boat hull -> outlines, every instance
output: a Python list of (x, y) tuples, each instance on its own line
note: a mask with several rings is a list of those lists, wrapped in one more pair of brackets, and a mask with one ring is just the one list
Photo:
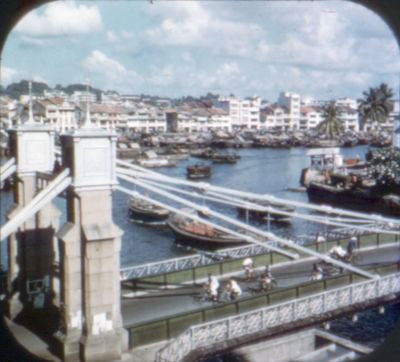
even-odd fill
[(173, 233), (175, 237), (175, 241), (179, 243), (187, 244), (194, 247), (215, 248), (245, 244), (247, 242), (236, 237), (227, 235), (223, 237), (212, 237), (204, 235), (201, 235), (186, 231), (181, 228), (175, 223), (171, 221), (167, 221), (167, 225), (169, 226)]
[(392, 203), (389, 205), (384, 196), (375, 191), (371, 188), (367, 189), (354, 188), (348, 189), (339, 188), (314, 182), (311, 182), (307, 189), (307, 194), (310, 202), (321, 204), (327, 204), (361, 211), (368, 212), (375, 212), (390, 215), (400, 216), (400, 207)]
[(129, 209), (129, 215), (132, 220), (136, 222), (143, 223), (154, 223), (165, 224), (167, 219), (169, 216), (169, 212), (166, 210), (161, 209), (157, 210), (151, 210), (141, 209), (136, 207), (130, 206)]

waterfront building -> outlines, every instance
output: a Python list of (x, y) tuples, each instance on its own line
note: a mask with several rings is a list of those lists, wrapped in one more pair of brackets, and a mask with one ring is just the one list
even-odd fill
[(344, 131), (351, 131), (358, 132), (359, 130), (359, 114), (357, 108), (349, 105), (343, 105), (336, 103), (337, 104), (340, 111), (340, 118), (342, 122)]
[(314, 107), (310, 106), (304, 106), (302, 105), (300, 109), (300, 116), (299, 129), (304, 130), (306, 130), (315, 129), (323, 120), (321, 108)]
[[(128, 121), (128, 116), (127, 112), (125, 108), (121, 106), (98, 103), (91, 103), (89, 107), (91, 121), (98, 127), (106, 129), (126, 129)], [(87, 103), (79, 104), (80, 115), (79, 119), (82, 121), (86, 112)]]
[(18, 101), (12, 99), (7, 96), (4, 96), (0, 97), (0, 117), (1, 121), (0, 128), (8, 128), (10, 127), (17, 122), (17, 117), (19, 113), (19, 105)]
[(267, 129), (285, 130), (289, 127), (290, 119), (288, 110), (285, 106), (280, 106), (275, 103), (273, 105), (265, 107), (261, 112), (261, 127)]
[(217, 103), (217, 107), (224, 109), (229, 115), (231, 120), (231, 129), (260, 129), (261, 124), (260, 119), (261, 119), (260, 115), (261, 101), (260, 97), (256, 97), (248, 98), (244, 100), (238, 99), (233, 96), (228, 97), (220, 97)]
[(155, 132), (165, 132), (167, 129), (167, 125), (165, 112), (155, 107), (145, 106), (140, 107), (131, 107), (127, 108), (127, 114), (126, 127), (130, 130), (136, 132), (148, 133)]
[(74, 91), (72, 95), (70, 97), (70, 101), (76, 103), (76, 104), (81, 103), (86, 103), (88, 102), (93, 103), (97, 101), (97, 95), (89, 91)]
[(116, 105), (121, 103), (121, 99), (118, 93), (114, 91), (105, 91), (107, 92), (102, 92), (100, 97), (101, 99), (101, 103), (104, 104)]
[(184, 132), (188, 133), (195, 132), (203, 132), (223, 130), (224, 131), (229, 131), (232, 129), (230, 116), (227, 112), (220, 108), (202, 108), (198, 107), (194, 108), (189, 106), (183, 106), (175, 109), (166, 110), (166, 130), (169, 132)]
[(358, 103), (356, 99), (354, 99), (347, 97), (340, 97), (342, 98), (338, 98), (335, 102), (338, 107), (342, 107), (346, 109), (352, 109), (350, 110), (357, 111), (358, 109)]
[(68, 94), (61, 90), (57, 89), (48, 90), (44, 89), (43, 94), (44, 98), (53, 98), (55, 97), (64, 99), (66, 101), (68, 100), (69, 96)]
[(284, 107), (288, 110), (289, 118), (288, 116), (289, 121), (288, 124), (285, 124), (285, 129), (293, 129), (291, 130), (299, 129), (300, 121), (300, 95), (290, 92), (285, 91), (280, 93), (279, 97), (277, 102), (279, 106)]
[(76, 105), (68, 101), (64, 98), (56, 97), (53, 97), (35, 101), (33, 107), (34, 112), (34, 116), (37, 121), (43, 120), (44, 123), (59, 132), (64, 132), (65, 130), (69, 130), (77, 128), (77, 122), (79, 118), (79, 110)]

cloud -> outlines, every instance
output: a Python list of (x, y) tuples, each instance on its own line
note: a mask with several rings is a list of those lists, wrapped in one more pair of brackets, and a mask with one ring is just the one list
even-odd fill
[(93, 50), (91, 54), (86, 57), (82, 62), (84, 69), (92, 75), (100, 79), (108, 88), (112, 88), (124, 90), (128, 90), (132, 88), (132, 86), (142, 81), (141, 76), (133, 70), (128, 69), (118, 61), (109, 57), (99, 50)]
[(152, 43), (163, 46), (168, 45), (189, 46), (193, 45), (197, 46), (221, 48), (227, 45), (227, 48), (232, 50), (236, 48), (235, 44), (240, 45), (253, 38), (260, 36), (262, 32), (261, 28), (250, 22), (234, 21), (220, 17), (213, 13), (210, 7), (194, 1), (176, 2), (171, 3), (165, 2), (153, 4), (156, 5), (149, 10), (150, 15), (160, 18), (160, 25), (145, 31), (145, 38)]
[(19, 79), (19, 72), (16, 70), (15, 69), (3, 66), (1, 68), (1, 83), (4, 87), (5, 86), (17, 80), (18, 77)]
[(66, 2), (57, 1), (46, 6), (43, 12), (35, 11), (30, 13), (19, 22), (14, 31), (31, 36), (58, 36), (68, 34), (84, 34), (96, 32), (102, 29), (102, 19), (98, 7), (94, 5), (89, 5), (77, 4), (73, 1)]
[(106, 36), (107, 41), (110, 43), (114, 43), (118, 41), (119, 39), (119, 38), (115, 32), (111, 31), (107, 31)]

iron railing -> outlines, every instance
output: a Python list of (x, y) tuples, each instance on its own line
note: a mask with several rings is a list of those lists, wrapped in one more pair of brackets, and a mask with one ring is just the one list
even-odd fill
[[(245, 246), (223, 249), (212, 253), (202, 252), (199, 254), (153, 262), (140, 265), (121, 268), (120, 273), (121, 281), (135, 280), (140, 279), (167, 274), (220, 263), (226, 261), (238, 260), (250, 256), (260, 255), (270, 253), (266, 244), (265, 247), (255, 244), (243, 245)], [(388, 242), (399, 242), (398, 236), (389, 235), (385, 238), (383, 234), (370, 234), (368, 235), (358, 235), (357, 247), (368, 245), (377, 245)], [(332, 246), (339, 243), (350, 235), (339, 233), (330, 236), (327, 242), (321, 243), (312, 243), (304, 246), (318, 252), (326, 252)], [(273, 264), (272, 258), (270, 258), (269, 264)], [(276, 260), (282, 261), (283, 257)], [(270, 252), (271, 255), (275, 252)]]
[(264, 246), (253, 244), (243, 246), (224, 249), (211, 253), (207, 253), (203, 252), (199, 254), (160, 261), (141, 265), (123, 268), (120, 270), (121, 280), (122, 281), (137, 279), (174, 272), (217, 263), (227, 259), (238, 259), (253, 255), (265, 254), (269, 252), (268, 245)]
[(400, 292), (400, 272), (378, 279), (365, 281), (300, 298), (272, 306), (210, 322), (192, 326), (169, 343), (156, 354), (156, 362), (180, 361), (192, 351), (204, 347), (208, 347), (237, 338), (261, 332), (279, 325), (285, 325), (304, 320), (346, 307), (383, 297), (391, 294)]

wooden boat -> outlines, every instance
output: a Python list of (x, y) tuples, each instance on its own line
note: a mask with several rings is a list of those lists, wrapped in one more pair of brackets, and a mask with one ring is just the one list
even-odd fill
[(161, 224), (165, 224), (166, 220), (169, 216), (169, 211), (161, 207), (146, 201), (136, 198), (132, 197), (129, 201), (129, 212), (131, 219), (136, 222), (154, 224), (158, 223)]
[(214, 164), (215, 163), (222, 163), (235, 164), (239, 158), (241, 157), (235, 154), (230, 154), (214, 153), (211, 158)]
[[(246, 217), (246, 211), (249, 218), (258, 221), (265, 221), (282, 222), (287, 223), (291, 221), (291, 217), (290, 216), (277, 213), (259, 210), (255, 210), (247, 209), (244, 207), (238, 207), (237, 210), (240, 217)], [(288, 213), (293, 212), (295, 209), (291, 207), (283, 205), (266, 202), (261, 202), (256, 203), (262, 206), (267, 207), (271, 206), (272, 207)], [(252, 202), (251, 200), (248, 201)]]
[(190, 152), (190, 156), (205, 159), (209, 159), (213, 157), (214, 151), (210, 148), (204, 148), (200, 149), (193, 150)]
[(400, 216), (400, 204), (396, 195), (383, 195), (375, 186), (369, 187), (345, 187), (337, 185), (336, 186), (315, 182), (311, 182), (307, 189), (309, 201), (322, 204), (326, 204), (353, 209), (365, 212), (374, 212), (391, 215)]
[(211, 175), (211, 166), (200, 163), (197, 163), (199, 164), (192, 165), (187, 167), (187, 178), (190, 179), (198, 179), (209, 178)]
[(235, 245), (245, 243), (245, 241), (237, 237), (221, 231), (217, 230), (211, 226), (195, 221), (183, 218), (176, 217), (174, 218), (168, 218), (167, 224), (171, 229), (177, 242), (187, 243), (199, 247), (203, 246), (206, 247), (220, 247), (230, 245)]

